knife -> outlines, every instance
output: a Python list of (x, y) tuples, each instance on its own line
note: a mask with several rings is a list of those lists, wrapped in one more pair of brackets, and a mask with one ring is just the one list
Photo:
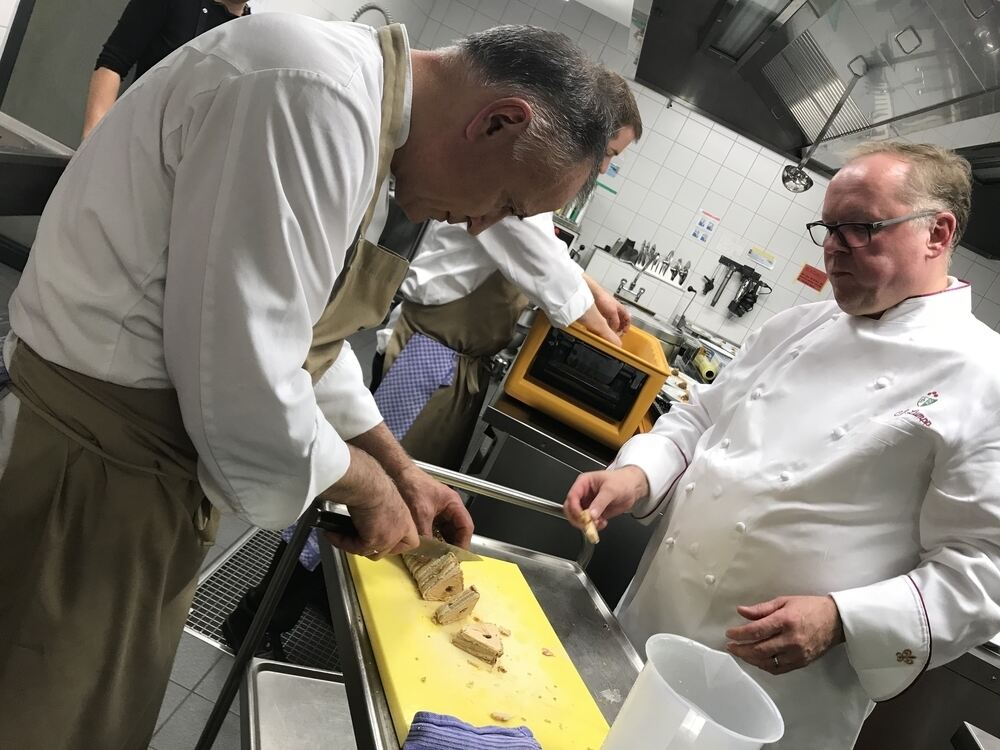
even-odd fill
[[(460, 562), (471, 562), (483, 560), (480, 556), (470, 551), (436, 538), (427, 536), (419, 536), (419, 546), (409, 551), (432, 557), (440, 556), (452, 552)], [(320, 510), (316, 526), (325, 530), (332, 531), (349, 536), (358, 536), (357, 529), (349, 515), (328, 508)]]

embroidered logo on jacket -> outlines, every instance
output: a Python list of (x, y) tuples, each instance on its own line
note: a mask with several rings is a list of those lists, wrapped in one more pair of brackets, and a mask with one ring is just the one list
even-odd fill
[[(922, 412), (917, 409), (903, 409), (895, 413), (894, 416), (910, 415), (917, 419), (920, 423), (929, 428), (933, 423)], [(918, 399), (916, 405), (919, 407), (925, 407), (936, 403), (940, 397), (938, 391), (931, 391)]]
[(928, 406), (934, 403), (938, 400), (939, 396), (938, 392), (934, 391), (931, 391), (917, 401), (917, 406), (920, 407)]

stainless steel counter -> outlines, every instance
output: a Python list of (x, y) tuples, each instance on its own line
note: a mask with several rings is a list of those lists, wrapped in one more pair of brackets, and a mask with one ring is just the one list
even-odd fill
[[(475, 536), (471, 548), (478, 553), (518, 564), (533, 592), (607, 721), (612, 723), (643, 664), (626, 637), (611, 612), (579, 566), (572, 562), (482, 537)], [(399, 747), (358, 598), (343, 553), (327, 545), (322, 545), (323, 564), (357, 744), (358, 750), (395, 750)]]
[(345, 690), (341, 676), (335, 673), (268, 660), (254, 659), (247, 670), (241, 694), (241, 718), (243, 745), (246, 750), (313, 750), (320, 747), (330, 750), (356, 750)]
[[(615, 451), (582, 435), (558, 421), (500, 393), (483, 413), (486, 436), (467, 473), (562, 504), (567, 492), (580, 473), (604, 469), (615, 456)], [(561, 518), (529, 516), (519, 509), (474, 495), (470, 508), (477, 530), (485, 536), (568, 559), (579, 559), (583, 542), (581, 535)], [(617, 603), (636, 570), (653, 528), (626, 516), (616, 520), (601, 532), (601, 541), (594, 549), (586, 568), (587, 574), (606, 601), (613, 606)]]
[(60, 176), (73, 153), (71, 149), (5, 114), (0, 113), (0, 216), (32, 216), (39, 215)]
[(491, 405), (486, 406), (481, 418), (486, 424), (531, 446), (553, 459), (581, 472), (601, 470), (614, 459), (617, 452), (556, 420), (507, 396), (501, 392)]

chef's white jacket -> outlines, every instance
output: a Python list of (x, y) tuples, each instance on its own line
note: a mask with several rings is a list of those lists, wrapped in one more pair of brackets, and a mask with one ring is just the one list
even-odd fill
[[(424, 305), (441, 305), (468, 296), (498, 270), (534, 304), (543, 310), (555, 326), (564, 327), (575, 321), (593, 305), (594, 298), (583, 276), (583, 269), (570, 258), (566, 245), (555, 236), (551, 211), (523, 219), (507, 218), (474, 237), (467, 232), (464, 225), (430, 222), (400, 290), (405, 299)], [(380, 333), (380, 349), (384, 349), (392, 327)]]
[[(294, 521), (311, 498), (340, 478), (349, 466), (347, 440), (382, 422), (349, 345), (315, 387), (302, 366), (310, 346), (312, 326), (326, 305), (375, 187), (376, 174), (384, 64), (375, 30), (365, 25), (323, 22), (297, 15), (261, 14), (234, 21), (201, 36), (170, 55), (132, 86), (77, 151), (45, 208), (30, 258), (9, 307), (13, 335), (4, 350), (9, 360), (16, 337), (30, 344), (43, 358), (84, 374), (128, 387), (176, 388), (185, 425), (199, 455), (199, 478), (207, 497), (257, 525), (278, 529)], [(0, 435), (9, 443), (17, 408), (9, 396), (3, 408)], [(404, 124), (398, 146), (407, 139), (411, 93), (408, 75)], [(366, 234), (377, 241), (385, 219), (384, 209)]]
[(873, 701), (889, 699), (904, 691), (926, 668), (942, 665), (1000, 631), (1000, 336), (971, 316), (971, 288), (952, 279), (946, 292), (906, 300), (876, 319), (846, 315), (831, 301), (783, 311), (748, 338), (744, 349), (711, 386), (696, 386), (687, 405), (678, 404), (647, 433), (624, 445), (613, 466), (637, 465), (647, 474), (652, 494), (633, 511), (637, 517), (662, 518), (618, 613), (627, 633), (639, 649), (654, 632), (678, 633), (723, 649), (726, 629), (746, 623), (734, 608), (784, 595), (834, 595), (847, 639), (808, 667), (777, 677), (743, 664), (775, 700), (787, 724), (781, 748), (828, 750), (850, 748)]

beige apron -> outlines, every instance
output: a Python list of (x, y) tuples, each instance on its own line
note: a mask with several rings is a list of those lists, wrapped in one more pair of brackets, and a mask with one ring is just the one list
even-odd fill
[(445, 304), (431, 306), (405, 301), (386, 350), (384, 368), (386, 374), (414, 332), (419, 332), (444, 344), (459, 354), (455, 375), (451, 385), (440, 388), (433, 394), (400, 441), (411, 457), (447, 468), (459, 469), (487, 393), (489, 359), (512, 340), (517, 319), (528, 301), (498, 270), (469, 295)]
[[(197, 455), (184, 429), (175, 390), (129, 388), (90, 378), (45, 361), (20, 341), (9, 364), (12, 391), (21, 402), (11, 452), (0, 480), (0, 652), (0, 748), (24, 750), (134, 750), (148, 747), (205, 551), (214, 539), (218, 515), (205, 498), (196, 479)], [(306, 363), (315, 381), (336, 358), (342, 337), (360, 327), (379, 323), (406, 271), (406, 261), (363, 241), (314, 331), (315, 349)], [(397, 26), (378, 31), (386, 67), (378, 177), (386, 177), (402, 117), (409, 62), (403, 30)], [(360, 234), (372, 218), (379, 183)]]

